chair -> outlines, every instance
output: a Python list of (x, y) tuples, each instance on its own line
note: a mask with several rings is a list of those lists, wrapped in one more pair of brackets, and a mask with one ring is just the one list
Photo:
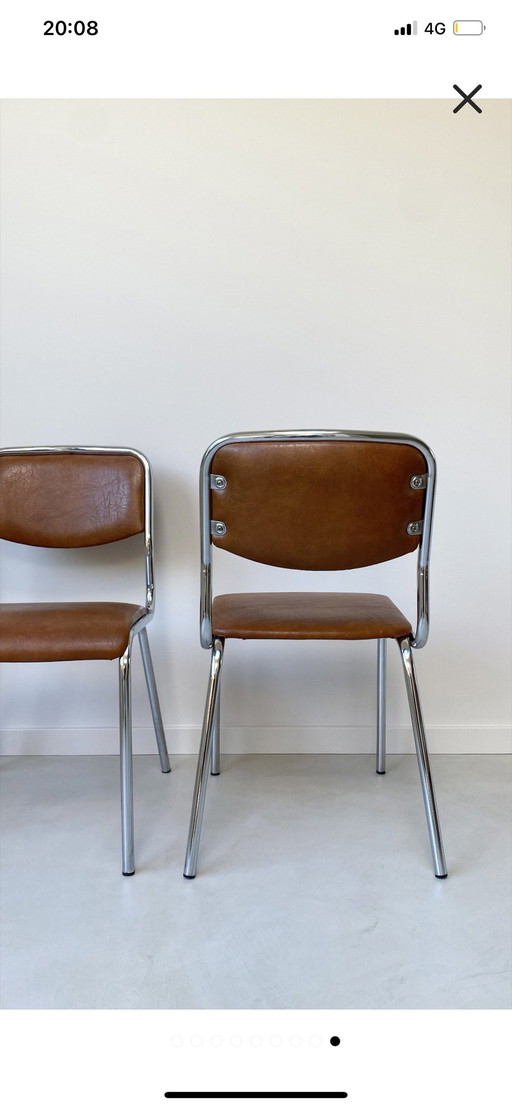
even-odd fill
[[(211, 664), (184, 871), (186, 878), (195, 877), (208, 771), (219, 773), (219, 714), (221, 673), (225, 639), (377, 639), (377, 773), (385, 773), (385, 705), (386, 639), (396, 639), (401, 653), (436, 877), (445, 878), (447, 874), (411, 648), (424, 647), (428, 636), (428, 571), (435, 478), (435, 459), (426, 444), (408, 436), (350, 431), (284, 431), (233, 435), (214, 441), (203, 457), (200, 480), (202, 564), (201, 593), (201, 645), (211, 650)], [(332, 571), (374, 565), (418, 549), (416, 630), (387, 596), (355, 593), (247, 593), (216, 596), (212, 603), (211, 544), (247, 559), (283, 568)]]
[(152, 485), (149, 461), (135, 450), (119, 448), (60, 446), (4, 449), (0, 452), (0, 538), (37, 547), (78, 548), (103, 545), (143, 533), (145, 545), (146, 596), (144, 606), (115, 602), (69, 602), (1, 604), (0, 609), (0, 661), (29, 662), (119, 658), (119, 689), (122, 851), (122, 871), (125, 876), (134, 874), (133, 787), (131, 697), (131, 654), (133, 638), (138, 635), (162, 771), (171, 772), (146, 628), (154, 613), (152, 514)]

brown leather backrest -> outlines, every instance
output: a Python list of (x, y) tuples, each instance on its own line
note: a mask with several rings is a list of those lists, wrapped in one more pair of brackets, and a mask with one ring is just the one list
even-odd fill
[(420, 541), (420, 534), (408, 534), (408, 525), (422, 520), (425, 492), (411, 487), (411, 478), (426, 473), (426, 462), (420, 450), (407, 444), (355, 441), (323, 441), (240, 442), (220, 446), (212, 460), (210, 473), (226, 478), (226, 489), (211, 491), (211, 519), (225, 523), (226, 535), (212, 537), (214, 545), (251, 560), (282, 567), (309, 570), (334, 570), (361, 567), (389, 560), (414, 550)]
[(82, 547), (106, 544), (144, 531), (144, 466), (136, 456), (118, 454), (30, 453), (0, 455), (0, 537), (23, 544), (46, 547)]

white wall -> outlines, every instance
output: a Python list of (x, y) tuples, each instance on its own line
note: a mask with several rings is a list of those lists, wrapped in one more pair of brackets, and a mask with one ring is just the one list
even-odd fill
[[(196, 749), (208, 660), (198, 643), (197, 472), (202, 452), (214, 437), (237, 430), (325, 426), (405, 431), (425, 439), (436, 453), (440, 470), (432, 571), (432, 634), (417, 660), (432, 751), (506, 749), (509, 616), (507, 567), (509, 207), (508, 159), (510, 104), (488, 100), (481, 116), (469, 110), (453, 115), (451, 101), (6, 101), (3, 108), (3, 292), (2, 445), (73, 443), (129, 444), (147, 453), (154, 465), (157, 507), (157, 612), (151, 635), (170, 749)], [(236, 750), (372, 750), (374, 644), (229, 644), (223, 702), (227, 747)], [(117, 750), (115, 662), (2, 667), (3, 749), (12, 752)], [(80, 597), (73, 567), (87, 568), (89, 554), (3, 549), (3, 599), (48, 597), (58, 584), (68, 599)], [(218, 587), (250, 580), (269, 588), (340, 587), (335, 573), (314, 577), (240, 563), (218, 574)], [(346, 587), (386, 591), (414, 614), (413, 564), (401, 563), (346, 575)], [(389, 717), (391, 749), (412, 748), (397, 653), (390, 675)], [(126, 599), (142, 597), (142, 579), (135, 574), (133, 542), (125, 569), (116, 548), (97, 551), (101, 569), (117, 568), (114, 593)], [(138, 666), (135, 693), (135, 750), (154, 749)]]

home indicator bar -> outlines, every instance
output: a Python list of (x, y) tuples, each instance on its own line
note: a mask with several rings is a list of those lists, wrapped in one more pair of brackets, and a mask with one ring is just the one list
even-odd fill
[(217, 1100), (238, 1098), (255, 1100), (260, 1099), (266, 1100), (275, 1098), (281, 1100), (314, 1099), (331, 1100), (348, 1099), (348, 1092), (327, 1092), (323, 1091), (303, 1092), (261, 1091), (257, 1092), (237, 1091), (213, 1092), (182, 1092), (174, 1092), (168, 1091), (164, 1093), (164, 1098), (178, 1100), (179, 1098)]

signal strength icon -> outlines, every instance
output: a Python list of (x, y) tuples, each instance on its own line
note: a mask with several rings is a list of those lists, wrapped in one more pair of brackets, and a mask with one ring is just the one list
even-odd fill
[(404, 36), (417, 35), (417, 21), (413, 21), (413, 23), (407, 23), (406, 25), (394, 30), (394, 34)]

